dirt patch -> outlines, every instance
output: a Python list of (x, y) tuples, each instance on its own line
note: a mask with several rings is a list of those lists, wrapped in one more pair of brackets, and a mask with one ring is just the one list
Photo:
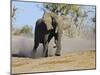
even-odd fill
[(56, 57), (58, 56), (56, 56), (44, 58), (33, 59), (31, 58), (12, 57), (12, 73), (23, 73), (36, 72), (40, 72), (55, 71), (70, 70), (86, 69), (95, 69), (96, 65), (95, 67), (95, 50), (86, 51), (86, 50), (84, 51), (76, 52), (72, 53), (71, 51), (71, 53), (67, 53), (61, 56)]

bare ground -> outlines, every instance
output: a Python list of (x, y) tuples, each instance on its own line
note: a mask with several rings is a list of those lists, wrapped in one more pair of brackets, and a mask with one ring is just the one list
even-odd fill
[(19, 57), (21, 58), (17, 57), (12, 57), (12, 73), (23, 73), (36, 72), (40, 72), (55, 71), (59, 71), (68, 70), (72, 70), (87, 69), (94, 69), (96, 68), (95, 63), (96, 65), (95, 60), (95, 50), (83, 50), (85, 51), (72, 52), (64, 54), (61, 56), (56, 57), (58, 56), (56, 56), (44, 58), (43, 57), (36, 59), (29, 58), (25, 58)]
[(96, 52), (95, 47), (96, 41), (95, 43), (95, 38), (94, 38), (90, 36), (86, 38), (87, 37), (83, 38), (70, 38), (70, 39), (65, 36), (62, 37), (62, 47), (61, 54), (63, 55), (56, 57), (58, 56), (54, 56), (56, 50), (57, 49), (53, 48), (54, 44), (54, 42), (52, 39), (49, 45), (49, 49), (48, 47), (49, 52), (48, 52), (51, 57), (52, 54), (52, 57), (43, 58), (42, 56), (42, 52), (43, 48), (41, 44), (39, 46), (37, 50), (37, 54), (36, 52), (37, 57), (36, 59), (28, 58), (31, 57), (31, 53), (33, 48), (34, 42), (34, 38), (30, 38), (19, 36), (13, 36), (12, 39), (12, 54), (16, 54), (20, 56), (20, 55), (27, 56), (25, 57), (12, 57), (12, 72), (13, 74), (17, 73), (21, 73), (40, 72), (57, 71), (71, 70), (90, 69), (95, 69), (96, 67), (95, 63), (96, 61), (95, 56)]

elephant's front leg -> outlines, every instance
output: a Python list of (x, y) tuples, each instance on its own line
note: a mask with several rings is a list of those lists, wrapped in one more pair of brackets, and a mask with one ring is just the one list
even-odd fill
[(45, 35), (44, 39), (43, 48), (43, 57), (48, 57), (48, 35), (49, 34)]
[(56, 43), (57, 49), (55, 55), (58, 56), (62, 55), (61, 54), (61, 34), (59, 34), (54, 37), (56, 37), (55, 41), (56, 39)]

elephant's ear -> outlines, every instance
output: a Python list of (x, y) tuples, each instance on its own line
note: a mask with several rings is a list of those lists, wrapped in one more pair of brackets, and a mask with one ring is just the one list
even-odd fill
[(45, 22), (47, 27), (47, 30), (52, 30), (53, 28), (54, 27), (50, 24), (52, 23)]
[(53, 29), (51, 16), (50, 15), (49, 13), (46, 13), (43, 15), (43, 19), (46, 25), (47, 29), (48, 30), (49, 30)]

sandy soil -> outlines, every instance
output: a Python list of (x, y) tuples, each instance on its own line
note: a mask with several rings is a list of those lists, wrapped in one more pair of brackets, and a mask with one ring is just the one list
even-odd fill
[(95, 69), (95, 50), (96, 52), (95, 47), (95, 38), (89, 35), (89, 36), (82, 38), (68, 38), (65, 36), (62, 37), (62, 45), (61, 56), (57, 57), (58, 56), (54, 56), (56, 49), (57, 48), (53, 48), (54, 44), (53, 38), (51, 41), (48, 47), (49, 47), (48, 50), (49, 56), (53, 56), (51, 57), (44, 58), (42, 57), (43, 51), (43, 46), (40, 44), (37, 50), (36, 57), (36, 59), (28, 58), (32, 56), (32, 51), (34, 43), (34, 38), (19, 36), (12, 36), (12, 54), (15, 54), (19, 56), (26, 56), (24, 57), (12, 57), (12, 73), (24, 73), (35, 72), (39, 72), (56, 71), (71, 70), (88, 69)]
[(31, 58), (25, 58), (19, 57), (21, 58), (17, 57), (12, 57), (12, 73), (26, 73), (33, 72), (31, 73), (36, 72), (43, 72), (52, 71), (56, 71), (71, 70), (86, 69), (95, 69), (96, 65), (95, 67), (95, 50), (86, 50), (84, 51), (72, 52), (64, 54), (64, 55), (56, 57), (58, 56), (56, 56), (44, 58), (33, 59)]

